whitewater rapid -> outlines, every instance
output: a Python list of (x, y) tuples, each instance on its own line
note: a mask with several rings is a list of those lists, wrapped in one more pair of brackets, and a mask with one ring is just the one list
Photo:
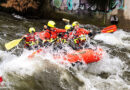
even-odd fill
[[(10, 90), (22, 90), (25, 84), (25, 90), (31, 90), (33, 89), (38, 90), (37, 88), (43, 89), (47, 90), (47, 87), (51, 87), (54, 88), (55, 84), (59, 86), (61, 90), (130, 90), (130, 82), (128, 78), (130, 78), (129, 76), (125, 76), (125, 72), (129, 72), (129, 68), (130, 54), (130, 33), (124, 31), (120, 29), (117, 29), (119, 30), (113, 33), (99, 34), (95, 36), (94, 41), (98, 42), (97, 46), (102, 48), (105, 52), (103, 59), (98, 62), (86, 65), (82, 65), (77, 67), (73, 67), (69, 64), (67, 65), (63, 65), (57, 61), (53, 59), (53, 55), (52, 57), (50, 53), (46, 54), (42, 53), (38, 54), (32, 59), (28, 59), (28, 55), (29, 55), (34, 51), (23, 50), (22, 54), (19, 56), (16, 55), (11, 52), (0, 50), (0, 76), (2, 76), (5, 82), (7, 81), (11, 83), (10, 88)], [(42, 80), (40, 81), (45, 83), (38, 83), (38, 80)], [(50, 78), (54, 79), (50, 83)], [(58, 86), (54, 90), (59, 89)], [(44, 85), (46, 82), (46, 88)], [(31, 83), (31, 82), (36, 82), (32, 84)], [(67, 50), (70, 52), (70, 49)], [(45, 62), (47, 61), (48, 63)], [(39, 73), (38, 75), (36, 74)], [(59, 75), (57, 76), (54, 75)], [(27, 79), (30, 78), (29, 80)], [(81, 84), (78, 83), (80, 82)]]

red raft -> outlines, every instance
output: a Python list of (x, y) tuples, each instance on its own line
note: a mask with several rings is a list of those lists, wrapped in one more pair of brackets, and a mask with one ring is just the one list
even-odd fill
[(65, 55), (61, 56), (54, 56), (54, 59), (59, 59), (64, 58), (62, 59), (71, 63), (74, 63), (79, 61), (80, 62), (85, 62), (87, 64), (100, 61), (102, 57), (103, 53), (103, 50), (100, 48), (96, 49), (98, 50), (89, 49), (85, 49), (77, 51), (74, 52), (69, 54), (69, 53)]
[[(57, 59), (55, 60), (59, 59), (63, 59), (65, 61), (69, 61), (67, 62), (74, 63), (80, 61), (81, 62), (85, 62), (87, 64), (100, 61), (102, 58), (103, 54), (103, 50), (100, 48), (99, 48), (95, 50), (91, 49), (85, 49), (72, 52), (74, 53), (69, 53), (62, 55), (57, 55), (59, 54), (53, 55), (54, 59)], [(34, 55), (39, 53), (44, 50), (40, 49), (36, 51), (32, 53), (32, 54), (27, 57), (31, 58), (35, 56)]]

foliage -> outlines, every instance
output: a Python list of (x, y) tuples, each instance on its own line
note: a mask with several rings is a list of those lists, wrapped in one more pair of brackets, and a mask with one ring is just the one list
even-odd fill
[(37, 2), (33, 0), (6, 0), (7, 2), (6, 3), (2, 3), (1, 6), (4, 7), (9, 8), (13, 8), (17, 10), (17, 11), (21, 11), (26, 10), (29, 8), (37, 9), (38, 7), (38, 2)]

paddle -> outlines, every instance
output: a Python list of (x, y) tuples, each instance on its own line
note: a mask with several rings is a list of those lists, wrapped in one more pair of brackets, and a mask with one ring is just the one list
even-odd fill
[(19, 44), (23, 39), (23, 38), (27, 36), (25, 34), (22, 38), (13, 40), (5, 44), (5, 48), (8, 50), (12, 49), (13, 48)]
[(62, 20), (65, 22), (69, 23), (70, 21), (70, 20), (63, 18)]
[(65, 23), (65, 25), (69, 25), (70, 21), (70, 20), (63, 18), (62, 17), (62, 21), (66, 22)]
[(109, 26), (105, 28), (102, 30), (101, 29), (101, 33), (111, 33), (117, 31), (117, 26), (116, 25), (113, 25)]
[(8, 50), (9, 50), (16, 46), (21, 42), (22, 38), (18, 39), (17, 39), (9, 42), (5, 44), (5, 48)]
[(111, 33), (117, 31), (117, 26), (116, 25), (112, 25), (110, 26), (109, 26), (105, 28), (100, 31), (96, 31), (98, 32), (94, 31), (90, 32), (88, 35), (91, 39), (94, 38), (95, 35), (99, 33)]

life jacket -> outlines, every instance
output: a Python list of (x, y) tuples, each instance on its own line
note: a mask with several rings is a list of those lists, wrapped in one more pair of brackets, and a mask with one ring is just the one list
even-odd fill
[(31, 35), (32, 34), (25, 34), (28, 36), (24, 38), (27, 38), (25, 40), (26, 42), (35, 41), (35, 34)]
[(41, 40), (45, 40), (45, 39), (44, 35), (45, 31), (41, 31), (40, 33), (39, 31), (39, 37)]
[[(69, 40), (70, 38), (71, 40), (70, 35), (70, 33), (75, 29), (72, 27), (68, 30), (65, 31), (67, 32), (63, 32), (62, 35), (61, 40), (63, 43), (67, 43)], [(71, 37), (72, 37), (72, 36), (71, 35)]]
[(58, 42), (67, 43), (69, 35), (69, 32), (64, 32), (66, 33), (60, 33), (60, 37), (58, 34), (58, 41), (57, 39)]
[(34, 34), (27, 34), (26, 33), (27, 37), (25, 37), (25, 46), (30, 46), (36, 44), (36, 38), (38, 34), (37, 33), (36, 31)]
[(67, 40), (69, 36), (69, 32), (66, 32), (65, 34), (64, 32), (63, 39), (66, 39)]
[(53, 40), (57, 39), (59, 33), (66, 32), (66, 30), (62, 29), (55, 28), (52, 30), (47, 29), (44, 31), (40, 32), (40, 39), (44, 40), (48, 40), (52, 41), (53, 38)]
[(83, 28), (80, 28), (75, 31), (72, 31), (69, 35), (70, 40), (71, 39), (74, 39), (74, 42), (77, 43), (82, 42), (80, 41), (85, 41), (86, 40), (86, 36), (84, 35), (87, 35), (91, 32)]
[(83, 28), (79, 28), (76, 32), (77, 37), (78, 36), (83, 35), (87, 35), (91, 32), (89, 31), (88, 31)]
[(91, 32), (89, 31), (88, 31), (82, 28), (77, 29), (79, 30), (73, 31), (69, 34), (70, 38), (75, 39), (73, 38), (77, 38), (82, 35), (87, 35)]

